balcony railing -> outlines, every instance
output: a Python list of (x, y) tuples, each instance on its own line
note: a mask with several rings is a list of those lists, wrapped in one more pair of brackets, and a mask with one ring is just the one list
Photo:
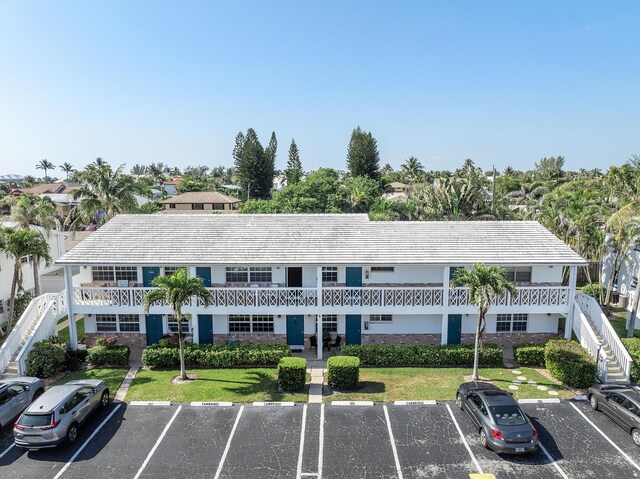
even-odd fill
[[(364, 287), (360, 288), (346, 287), (322, 287), (321, 307), (444, 307), (444, 289), (440, 287)], [(318, 307), (318, 292), (317, 288), (261, 287), (219, 287), (208, 288), (212, 295), (212, 307)], [(144, 295), (153, 288), (137, 287), (126, 288), (106, 287), (83, 287), (73, 289), (74, 304), (85, 306), (105, 306), (142, 307)], [(517, 288), (518, 294), (514, 296), (506, 293), (496, 298), (493, 304), (497, 306), (567, 306), (569, 302), (569, 288), (554, 286), (524, 286)], [(472, 306), (469, 300), (469, 292), (467, 288), (456, 288), (449, 291), (448, 307), (465, 307)], [(203, 307), (202, 302), (198, 299), (186, 301), (185, 306)]]

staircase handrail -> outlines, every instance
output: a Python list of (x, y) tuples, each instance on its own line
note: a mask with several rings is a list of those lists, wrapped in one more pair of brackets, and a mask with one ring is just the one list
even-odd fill
[(54, 309), (56, 298), (54, 297), (48, 304), (36, 323), (32, 333), (25, 342), (16, 359), (18, 375), (21, 376), (26, 374), (26, 359), (28, 354), (31, 350), (36, 342), (41, 341), (50, 337), (55, 333), (55, 328), (57, 324), (57, 318)]
[(587, 349), (594, 360), (597, 362), (600, 355), (602, 343), (597, 338), (596, 334), (581, 308), (575, 302), (574, 307), (574, 311), (573, 330), (581, 345)]
[(577, 303), (580, 307), (589, 316), (610, 349), (620, 368), (624, 374), (625, 380), (629, 381), (630, 377), (632, 358), (608, 319), (602, 310), (596, 299), (579, 291), (576, 295)]
[(42, 308), (43, 303), (46, 304), (49, 300), (49, 294), (44, 294), (31, 300), (17, 322), (12, 329), (7, 338), (0, 348), (0, 374), (2, 374), (10, 362), (17, 351), (20, 343), (23, 338), (28, 332), (35, 321), (37, 320)]

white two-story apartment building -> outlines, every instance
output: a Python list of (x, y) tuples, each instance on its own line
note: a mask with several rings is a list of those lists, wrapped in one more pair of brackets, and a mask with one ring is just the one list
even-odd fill
[[(144, 345), (156, 343), (162, 336), (178, 329), (167, 305), (153, 305), (145, 316), (142, 301), (155, 276), (173, 274), (177, 268), (186, 267), (190, 275), (200, 277), (213, 294), (213, 305), (206, 307), (193, 298), (183, 309), (190, 319), (182, 325), (197, 343), (222, 343), (235, 339), (243, 343), (287, 343), (294, 348), (309, 347), (309, 336), (325, 332), (342, 337), (344, 343), (448, 344), (473, 341), (477, 312), (465, 288), (450, 289), (449, 282), (456, 270), (478, 263), (502, 265), (519, 290), (516, 296), (506, 294), (497, 298), (488, 315), (486, 340), (503, 344), (531, 341), (541, 342), (558, 335), (560, 318), (570, 318), (574, 302), (576, 268), (586, 262), (537, 222), (372, 222), (364, 215), (119, 215), (56, 261), (70, 274), (71, 267), (80, 267), (80, 281), (67, 292), (71, 313), (85, 315), (86, 340), (90, 343), (100, 336), (118, 336), (121, 343)], [(563, 268), (569, 268), (569, 285), (562, 286)]]

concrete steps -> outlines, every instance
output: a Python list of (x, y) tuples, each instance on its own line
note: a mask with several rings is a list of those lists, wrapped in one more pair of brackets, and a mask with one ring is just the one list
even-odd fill
[(628, 384), (629, 382), (625, 377), (625, 375), (614, 356), (608, 344), (604, 338), (600, 333), (591, 319), (587, 317), (588, 322), (596, 334), (596, 337), (602, 345), (601, 349), (605, 354), (608, 360), (607, 377), (607, 383), (622, 384)]

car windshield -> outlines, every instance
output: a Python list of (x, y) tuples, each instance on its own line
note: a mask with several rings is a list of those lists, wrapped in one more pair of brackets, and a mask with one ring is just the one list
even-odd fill
[(491, 413), (495, 420), (498, 425), (522, 425), (526, 423), (526, 421), (520, 409), (516, 406), (490, 406)]
[(51, 414), (35, 415), (24, 414), (19, 418), (18, 424), (22, 426), (33, 427), (39, 427), (51, 425), (52, 421), (51, 418)]

